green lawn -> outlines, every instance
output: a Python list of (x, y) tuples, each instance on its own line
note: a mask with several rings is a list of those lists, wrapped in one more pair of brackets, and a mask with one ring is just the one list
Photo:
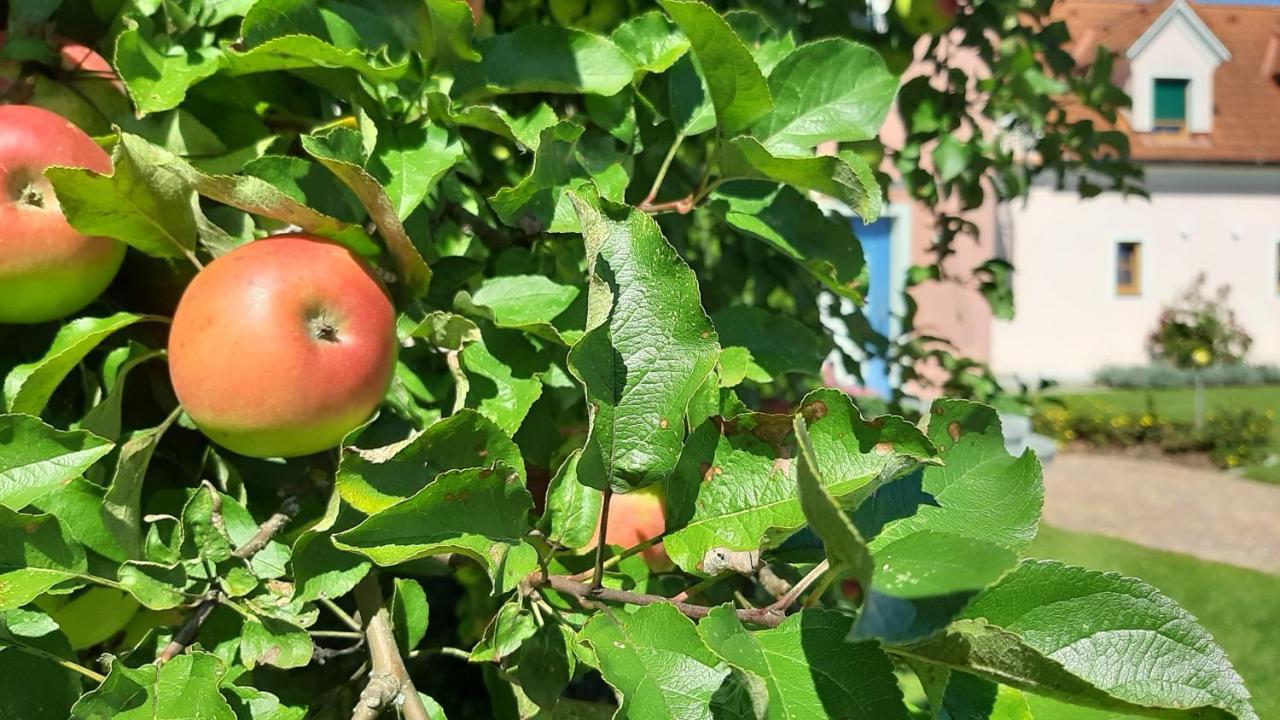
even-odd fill
[[(1280, 643), (1276, 643), (1276, 629), (1280, 627), (1280, 576), (1204, 561), (1178, 554), (1153, 550), (1111, 538), (1070, 532), (1042, 525), (1037, 539), (1027, 554), (1031, 557), (1056, 559), (1067, 563), (1139, 577), (1155, 586), (1197, 617), (1226, 651), (1252, 693), (1256, 710), (1261, 718), (1280, 718)], [(1036, 720), (1098, 720), (1124, 716), (1084, 711), (1033, 697), (1032, 704)]]
[[(1171, 420), (1189, 422), (1193, 419), (1193, 390), (1189, 388), (1172, 389), (1124, 389), (1075, 392), (1066, 391), (1050, 392), (1048, 396), (1060, 399), (1069, 406), (1075, 403), (1102, 403), (1127, 414), (1142, 414), (1148, 407), (1148, 394), (1152, 398), (1157, 412)], [(1206, 387), (1206, 412), (1211, 413), (1216, 409), (1233, 409), (1252, 408), (1262, 411), (1270, 409), (1280, 414), (1280, 385), (1243, 387)], [(1245, 475), (1254, 479), (1280, 483), (1280, 465), (1246, 467)], [(1273, 453), (1280, 453), (1280, 417), (1273, 425), (1271, 447)]]

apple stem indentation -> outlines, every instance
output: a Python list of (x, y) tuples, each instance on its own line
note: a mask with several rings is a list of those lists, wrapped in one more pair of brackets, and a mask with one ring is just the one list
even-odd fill
[(35, 183), (29, 183), (20, 191), (19, 202), (37, 208), (44, 209), (44, 196), (36, 186)]

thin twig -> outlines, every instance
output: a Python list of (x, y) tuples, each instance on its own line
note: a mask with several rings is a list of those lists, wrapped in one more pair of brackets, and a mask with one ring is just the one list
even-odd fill
[(673, 602), (683, 602), (690, 598), (695, 596), (721, 580), (733, 575), (733, 573), (726, 571), (709, 576), (689, 587), (672, 598)]
[[(221, 589), (214, 588), (207, 593), (171, 640), (158, 654), (155, 663), (161, 665), (169, 661), (193, 642), (200, 628), (211, 614), (225, 599)], [(266, 546), (275, 534), (279, 532), (299, 510), (299, 500), (291, 495), (283, 501), (279, 510), (259, 526), (258, 532), (243, 545), (233, 551), (232, 556), (247, 562), (258, 552)], [(222, 527), (221, 508), (221, 494), (205, 481), (213, 497), (212, 520), (215, 526)]]
[(57, 655), (32, 646), (21, 644), (8, 645), (18, 650), (54, 663), (64, 668), (77, 673), (97, 683), (101, 683), (106, 679), (104, 675)]
[[(637, 605), (649, 605), (659, 603), (670, 603), (685, 616), (696, 620), (706, 616), (713, 608), (681, 602), (673, 602), (671, 598), (601, 587), (593, 590), (590, 585), (575, 581), (567, 576), (537, 576), (530, 581), (532, 585), (549, 587), (557, 591), (582, 599), (589, 599)], [(781, 624), (785, 618), (784, 612), (771, 607), (735, 611), (742, 622), (772, 628)]]
[(824, 574), (830, 567), (829, 560), (824, 559), (782, 596), (768, 607), (779, 612), (783, 612), (792, 605), (799, 596), (815, 581)]
[(332, 600), (326, 597), (321, 597), (317, 600), (332, 613), (345, 625), (353, 630), (358, 632), (362, 631), (362, 626), (354, 617), (346, 612)]
[(352, 720), (375, 720), (391, 704), (398, 705), (405, 720), (431, 720), (406, 669), (394, 637), (389, 613), (384, 603), (376, 574), (370, 571), (356, 587), (355, 594), (360, 613), (365, 623), (364, 631), (370, 658), (371, 669), (369, 679), (352, 714)]
[(317, 638), (335, 638), (358, 639), (362, 638), (363, 634), (358, 632), (325, 630), (310, 630), (307, 634)]
[(665, 156), (650, 188), (647, 194), (641, 203), (640, 207), (651, 206), (657, 195), (674, 158), (679, 148), (685, 137), (684, 133), (678, 133), (674, 139), (672, 144)]
[[(604, 561), (600, 569), (607, 571), (617, 566), (620, 562), (661, 542), (665, 539), (665, 532), (626, 549)], [(595, 568), (590, 568), (570, 577), (576, 580), (581, 581), (591, 578)]]

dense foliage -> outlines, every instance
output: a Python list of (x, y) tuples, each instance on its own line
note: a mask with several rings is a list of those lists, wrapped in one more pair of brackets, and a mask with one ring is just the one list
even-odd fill
[[(0, 417), (0, 715), (24, 718), (413, 718), (1029, 718), (1027, 692), (1153, 718), (1255, 718), (1244, 684), (1206, 631), (1166, 596), (1139, 580), (1021, 556), (1035, 535), (1044, 493), (1038, 459), (1007, 454), (996, 412), (971, 400), (937, 400), (918, 422), (891, 415), (865, 418), (845, 393), (813, 387), (830, 342), (817, 317), (820, 291), (860, 303), (868, 287), (862, 254), (847, 219), (826, 215), (815, 193), (870, 221), (883, 206), (877, 134), (896, 95), (908, 141), (889, 153), (911, 195), (939, 209), (938, 265), (911, 269), (912, 283), (956, 276), (942, 261), (970, 227), (952, 211), (1019, 194), (1042, 171), (1089, 192), (1134, 189), (1121, 137), (1080, 117), (1111, 117), (1125, 98), (1110, 82), (1107, 56), (1077, 70), (1045, 0), (975, 1), (939, 25), (921, 7), (871, 19), (860, 2), (740, 3), (714, 8), (697, 0), (526, 0), (470, 6), (461, 0), (9, 0), (3, 62), (5, 100), (54, 108), (111, 149), (112, 173), (55, 166), (44, 173), (72, 227), (130, 245), (122, 273), (98, 301), (65, 321), (0, 328), (4, 412)], [(291, 459), (244, 457), (210, 442), (174, 398), (165, 339), (179, 295), (209, 262), (285, 228), (323, 236), (366, 259), (395, 299), (399, 356), (380, 412), (333, 450)], [(963, 393), (990, 378), (911, 326), (891, 346), (855, 311), (843, 318), (857, 342), (913, 377), (922, 357), (962, 372), (946, 386)], [(102, 49), (121, 79), (59, 62), (59, 37)], [(1002, 313), (1011, 311), (1006, 265), (964, 269)], [(656, 511), (665, 533), (595, 551), (596, 539)], [(934, 70), (898, 88), (914, 46)], [(986, 72), (963, 72), (958, 55), (975, 56)], [(916, 34), (955, 25), (952, 39)]]
[(1163, 310), (1154, 329), (1147, 340), (1151, 356), (1180, 368), (1189, 369), (1221, 364), (1231, 365), (1242, 362), (1252, 344), (1252, 338), (1239, 324), (1229, 304), (1230, 286), (1220, 286), (1210, 297), (1205, 294), (1206, 277), (1202, 274), (1186, 289), (1178, 299)]
[(1209, 366), (1204, 368), (1181, 368), (1161, 362), (1138, 366), (1108, 366), (1099, 370), (1093, 377), (1098, 384), (1115, 388), (1173, 388), (1192, 387), (1198, 379), (1206, 386), (1248, 386), (1280, 384), (1280, 365), (1254, 365), (1242, 363)]

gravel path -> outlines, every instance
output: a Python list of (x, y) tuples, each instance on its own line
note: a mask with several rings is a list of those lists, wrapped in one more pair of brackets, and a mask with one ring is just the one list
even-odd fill
[(1107, 535), (1154, 548), (1174, 551), (1207, 559), (1280, 574), (1280, 486), (1261, 483), (1202, 468), (1190, 468), (1163, 461), (1137, 460), (1117, 456), (1060, 453), (1046, 470), (1045, 522), (1064, 529)]

